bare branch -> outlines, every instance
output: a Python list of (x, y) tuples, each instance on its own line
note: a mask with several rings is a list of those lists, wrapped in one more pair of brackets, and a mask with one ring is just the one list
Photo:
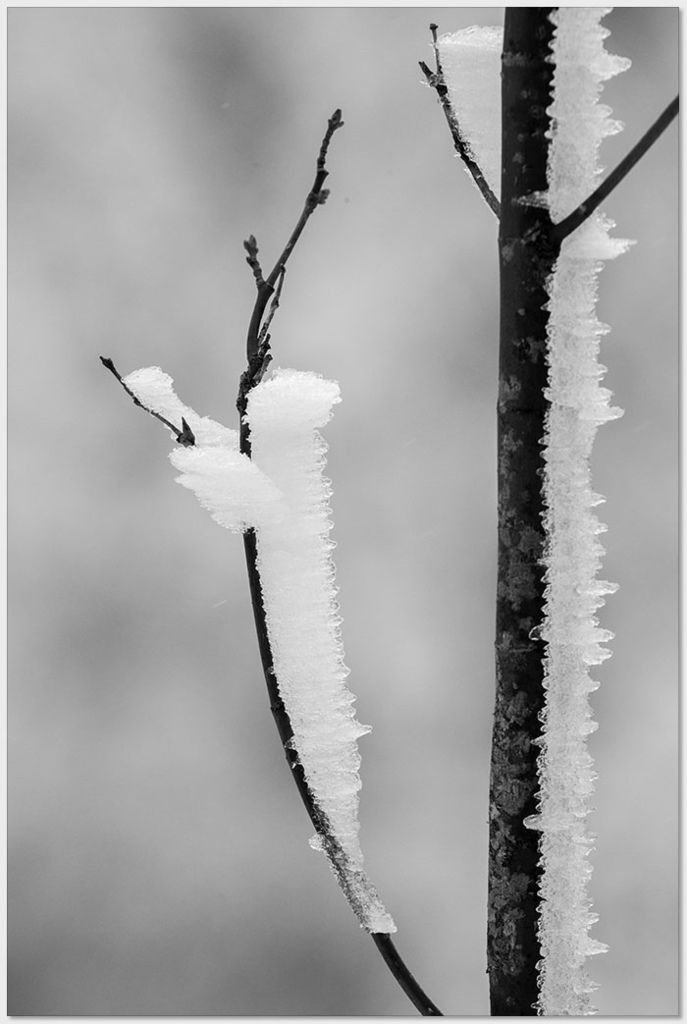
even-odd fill
[(563, 220), (553, 226), (553, 239), (560, 243), (580, 226), (614, 190), (645, 154), (677, 115), (679, 107), (679, 97), (676, 97), (662, 113), (629, 153), (587, 199)]
[(399, 983), (401, 987), (421, 1015), (427, 1016), (432, 1015), (444, 1015), (424, 992), (408, 969), (398, 952), (389, 934), (383, 933), (372, 933), (372, 938), (390, 970)]
[(487, 182), (482, 171), (477, 163), (470, 147), (462, 134), (456, 114), (449, 97), (439, 53), (437, 38), (437, 25), (433, 23), (429, 25), (432, 36), (432, 43), (435, 59), (436, 69), (433, 73), (424, 61), (420, 61), (419, 65), (427, 80), (428, 85), (436, 91), (442, 107), (453, 141), (455, 150), (458, 153), (493, 213), (500, 218), (500, 204)]
[(195, 437), (190, 427), (183, 417), (181, 430), (159, 413), (144, 405), (127, 385), (117, 370), (112, 360), (108, 357), (99, 356), (100, 360), (104, 367), (112, 373), (125, 391), (131, 398), (136, 406), (157, 419), (170, 429), (175, 436), (176, 441), (184, 447), (190, 447), (195, 445)]
[[(257, 356), (260, 343), (260, 328), (266, 307), (281, 272), (292, 252), (308, 220), (315, 209), (325, 203), (329, 193), (323, 186), (328, 174), (326, 167), (326, 159), (330, 143), (335, 131), (344, 126), (341, 110), (337, 109), (330, 118), (318, 153), (316, 177), (312, 187), (306, 198), (302, 213), (285, 247), (266, 280), (258, 284), (258, 294), (249, 325), (247, 340), (247, 359), (250, 366)], [(255, 268), (250, 258), (253, 254), (249, 253), (249, 262), (255, 274)], [(257, 243), (254, 255), (257, 260)]]

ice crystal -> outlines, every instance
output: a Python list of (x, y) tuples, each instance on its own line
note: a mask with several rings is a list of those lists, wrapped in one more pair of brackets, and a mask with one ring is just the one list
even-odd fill
[[(281, 522), (264, 525), (257, 534), (258, 560), (265, 609), (277, 680), (294, 732), (293, 742), (309, 784), (340, 848), (335, 855), (335, 867), (359, 917), (369, 931), (392, 931), (396, 929), (362, 870), (363, 858), (359, 842), (358, 793), (360, 788), (358, 738), (370, 730), (356, 721), (353, 707), (354, 697), (348, 688), (336, 595), (335, 572), (331, 556), (330, 485), (324, 474), (326, 445), (319, 430), (330, 418), (333, 405), (340, 401), (338, 385), (314, 374), (282, 369), (252, 390), (247, 411), (254, 459), (284, 495), (286, 514)], [(328, 850), (328, 843), (320, 837), (313, 846)]]
[[(541, 832), (540, 937), (541, 950), (539, 1012), (544, 1016), (593, 1014), (589, 993), (596, 987), (585, 974), (585, 959), (607, 948), (587, 933), (596, 920), (587, 888), (592, 869), (587, 859), (593, 843), (586, 824), (595, 775), (585, 739), (595, 728), (588, 697), (599, 684), (590, 678), (590, 668), (611, 655), (604, 645), (614, 634), (600, 627), (595, 613), (617, 586), (596, 578), (604, 550), (596, 536), (605, 529), (591, 509), (601, 501), (591, 490), (589, 458), (598, 426), (622, 414), (610, 404), (611, 392), (599, 384), (606, 370), (598, 362), (600, 338), (608, 329), (596, 319), (597, 278), (603, 261), (624, 252), (628, 243), (610, 237), (611, 222), (597, 213), (564, 242), (550, 282), (548, 340), (549, 377), (546, 395), (550, 403), (544, 439), (545, 610), (537, 636), (545, 642), (543, 734), (540, 738), (538, 813), (525, 822)], [(620, 128), (599, 100), (603, 81), (628, 67), (629, 62), (606, 53), (603, 42), (609, 32), (599, 24), (609, 8), (558, 8), (551, 16), (555, 26), (553, 45), (554, 77), (548, 176), (550, 213), (555, 223), (565, 217), (595, 188), (599, 176), (598, 149), (604, 137)]]
[(500, 195), (501, 168), (500, 163), (501, 139), (501, 52), (503, 44), (503, 29), (497, 26), (472, 26), (454, 33), (440, 36), (438, 46), (450, 100), (456, 115), (462, 136), (469, 147), (495, 197)]
[(235, 532), (240, 532), (281, 515), (282, 497), (277, 487), (249, 458), (239, 452), (237, 431), (227, 428), (207, 417), (201, 417), (179, 400), (173, 389), (173, 379), (158, 367), (149, 367), (134, 372), (125, 378), (125, 383), (146, 407), (158, 413), (180, 428), (183, 417), (195, 435), (195, 446), (179, 447), (170, 452), (170, 462), (182, 474), (176, 478), (177, 482), (194, 492), (203, 506), (219, 524)]
[(280, 369), (250, 392), (247, 411), (252, 447), (252, 460), (238, 451), (238, 433), (196, 413), (178, 400), (170, 377), (155, 366), (130, 374), (124, 381), (143, 404), (180, 427), (183, 416), (195, 435), (195, 446), (175, 448), (169, 458), (181, 474), (176, 481), (192, 490), (217, 522), (235, 532), (255, 527), (264, 607), (277, 684), (293, 729), (293, 743), (322, 822), (322, 831), (311, 840), (311, 846), (326, 853), (351, 906), (363, 926), (371, 932), (394, 932), (396, 927), (364, 871), (359, 839), (358, 794), (360, 788), (358, 738), (370, 730), (356, 721), (353, 708), (355, 698), (347, 686), (333, 563), (331, 557), (330, 484), (324, 475), (326, 445), (318, 429), (329, 421), (333, 405), (340, 400), (338, 385), (315, 374)]

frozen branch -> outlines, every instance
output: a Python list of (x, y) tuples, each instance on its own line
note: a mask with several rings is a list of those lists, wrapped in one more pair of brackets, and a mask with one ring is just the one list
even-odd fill
[(451, 103), (440, 57), (437, 40), (437, 24), (431, 23), (430, 28), (435, 61), (435, 69), (433, 73), (424, 61), (420, 61), (419, 65), (424, 74), (429, 86), (435, 90), (440, 101), (453, 141), (455, 150), (461, 158), (491, 210), (498, 218), (500, 214), (500, 204), (486, 180), (482, 171), (474, 157), (471, 149), (462, 132), (454, 109)]
[(251, 235), (243, 244), (247, 254), (246, 260), (252, 271), (259, 291), (264, 283), (263, 274), (258, 255), (258, 245), (255, 236)]
[[(271, 709), (289, 768), (308, 814), (316, 830), (318, 844), (325, 853), (353, 910), (362, 919), (375, 912), (386, 930), (376, 930), (368, 924), (370, 934), (395, 979), (422, 1015), (442, 1015), (440, 1011), (422, 989), (404, 963), (391, 939), (382, 906), (363, 873), (352, 863), (350, 854), (341, 843), (331, 822), (309, 785), (294, 734), (294, 729), (280, 690), (268, 624), (265, 583), (261, 576), (261, 548), (264, 538), (249, 528), (243, 535), (248, 578), (258, 643)], [(261, 382), (270, 359), (268, 330), (279, 303), (285, 272), (285, 265), (311, 215), (317, 207), (325, 202), (329, 193), (323, 186), (327, 176), (326, 159), (331, 137), (342, 124), (341, 111), (337, 110), (331, 117), (318, 154), (316, 179), (306, 199), (300, 218), (279, 258), (265, 281), (259, 282), (262, 274), (257, 257), (257, 244), (252, 236), (245, 245), (258, 288), (258, 294), (249, 326), (247, 345), (248, 366), (241, 377), (237, 402), (240, 418), (240, 451), (250, 457), (252, 452), (249, 400), (254, 388)], [(267, 316), (263, 321), (269, 297), (273, 296)], [(365, 911), (361, 904), (361, 899), (369, 905)]]
[(143, 404), (125, 382), (117, 370), (112, 360), (108, 357), (100, 356), (101, 364), (114, 375), (124, 390), (131, 398), (134, 404), (150, 415), (156, 418), (172, 431), (177, 442), (186, 448), (195, 445), (195, 437), (186, 420), (182, 417), (182, 428), (178, 428), (161, 414)]

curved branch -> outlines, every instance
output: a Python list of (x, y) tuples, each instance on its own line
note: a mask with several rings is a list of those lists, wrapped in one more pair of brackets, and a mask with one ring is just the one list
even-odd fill
[[(329, 192), (322, 187), (327, 176), (326, 157), (331, 137), (342, 124), (341, 111), (337, 110), (330, 119), (318, 156), (315, 182), (306, 199), (302, 214), (283, 251), (266, 280), (260, 283), (261, 272), (257, 258), (257, 243), (252, 235), (245, 245), (249, 262), (258, 286), (258, 294), (249, 326), (247, 350), (248, 365), (240, 380), (237, 405), (240, 416), (240, 449), (243, 454), (251, 455), (250, 429), (245, 416), (249, 394), (262, 378), (271, 358), (267, 330), (278, 305), (285, 272), (285, 265), (314, 209), (326, 201)], [(243, 535), (250, 594), (259, 649), (270, 705), (287, 763), (307, 812), (321, 840), (332, 867), (354, 912), (357, 899), (351, 888), (352, 871), (345, 852), (336, 838), (328, 818), (318, 803), (307, 782), (302, 765), (292, 743), (294, 734), (290, 718), (279, 691), (267, 625), (258, 561), (257, 536), (254, 529), (248, 529)], [(388, 934), (369, 932), (392, 974), (421, 1015), (442, 1015), (440, 1011), (422, 989), (405, 964)], [(264, 324), (263, 320), (268, 301), (274, 292), (274, 296)]]
[[(260, 654), (272, 712), (289, 768), (307, 812), (320, 837), (345, 895), (349, 897), (348, 873), (345, 853), (334, 836), (328, 818), (319, 806), (308, 785), (297, 753), (292, 745), (293, 733), (291, 722), (279, 692), (267, 627), (259, 571), (257, 565), (257, 538), (254, 530), (250, 529), (244, 533), (244, 546), (252, 605)], [(398, 952), (389, 934), (370, 932), (371, 937), (392, 974), (421, 1015), (443, 1015), (415, 979)]]
[(678, 113), (679, 105), (679, 97), (675, 97), (626, 157), (618, 165), (589, 197), (569, 215), (553, 227), (553, 239), (560, 243), (579, 227), (613, 191), (633, 168), (661, 135)]
[(401, 958), (389, 934), (385, 933), (371, 933), (372, 938), (390, 970), (421, 1015), (443, 1015), (440, 1011), (424, 992)]
[(437, 25), (433, 23), (430, 26), (436, 69), (433, 73), (424, 61), (420, 61), (419, 65), (427, 80), (428, 85), (436, 91), (442, 107), (453, 141), (455, 150), (461, 158), (487, 203), (496, 217), (500, 218), (500, 204), (487, 182), (473, 155), (469, 145), (462, 135), (458, 120), (450, 99), (439, 54), (437, 39)]

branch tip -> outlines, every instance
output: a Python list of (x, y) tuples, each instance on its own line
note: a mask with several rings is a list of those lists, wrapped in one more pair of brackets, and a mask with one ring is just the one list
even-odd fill
[[(259, 357), (261, 341), (265, 336), (261, 326), (267, 305), (273, 294), (287, 262), (308, 220), (316, 208), (325, 203), (329, 195), (329, 190), (323, 187), (328, 174), (326, 163), (329, 146), (334, 133), (344, 125), (341, 108), (337, 108), (329, 118), (326, 130), (321, 142), (317, 158), (315, 180), (307, 196), (299, 219), (286, 245), (266, 279), (261, 276), (256, 278), (258, 293), (250, 320), (246, 345), (248, 368), (242, 379), (238, 400), (239, 408), (242, 409), (249, 389), (259, 379), (256, 375), (256, 361)], [(248, 261), (256, 275), (254, 263), (257, 263), (257, 242), (253, 250), (253, 235), (244, 245), (248, 253)], [(278, 305), (278, 299), (268, 316), (268, 325)]]
[(481, 169), (477, 163), (467, 142), (464, 138), (454, 109), (449, 96), (439, 52), (437, 35), (438, 25), (433, 22), (429, 26), (432, 37), (432, 45), (435, 59), (436, 69), (433, 73), (424, 61), (419, 61), (419, 65), (427, 80), (427, 84), (436, 92), (442, 107), (453, 141), (455, 150), (461, 158), (490, 209), (499, 219), (500, 215), (500, 204), (487, 182)]
[(258, 254), (258, 245), (255, 236), (251, 234), (248, 239), (242, 243), (247, 254), (246, 261), (249, 265), (252, 271), (258, 288), (264, 283), (264, 280)]
[(100, 356), (100, 360), (103, 366), (113, 374), (135, 405), (164, 424), (174, 434), (176, 441), (185, 447), (195, 446), (195, 437), (191, 429), (183, 417), (181, 430), (159, 413), (145, 406), (126, 383), (116, 368), (111, 358)]
[(177, 440), (183, 447), (190, 447), (195, 445), (195, 437), (190, 427), (184, 417), (182, 417), (182, 431), (177, 436)]

